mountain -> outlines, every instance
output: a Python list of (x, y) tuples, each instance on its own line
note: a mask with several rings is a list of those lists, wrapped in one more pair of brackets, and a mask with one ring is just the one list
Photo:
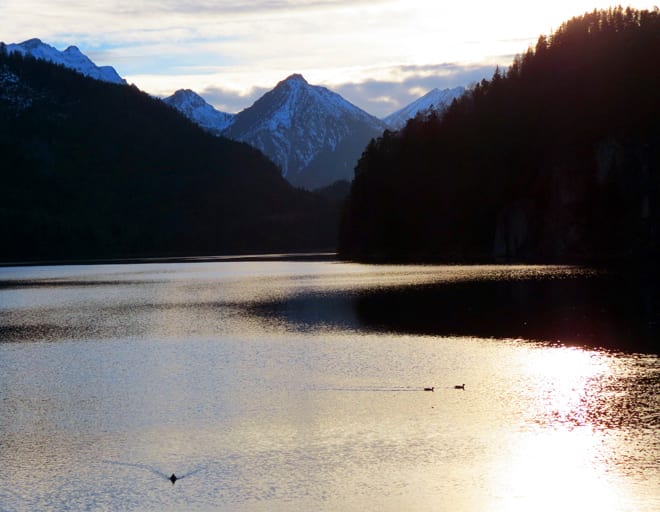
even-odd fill
[(18, 53), (22, 55), (26, 55), (70, 68), (86, 76), (102, 81), (119, 84), (126, 84), (125, 80), (119, 76), (115, 69), (110, 66), (97, 66), (75, 46), (70, 46), (63, 51), (60, 51), (36, 38), (17, 44), (11, 44), (5, 45), (7, 53)]
[(0, 261), (59, 260), (156, 256), (177, 256), (250, 252), (331, 249), (335, 244), (337, 207), (321, 196), (293, 188), (262, 153), (248, 145), (208, 134), (164, 103), (135, 88), (93, 79), (66, 68), (14, 52), (9, 53), (0, 45), (0, 257)]
[(404, 127), (408, 120), (412, 119), (420, 113), (434, 111), (441, 112), (447, 109), (451, 104), (453, 100), (458, 98), (465, 93), (465, 88), (460, 86), (450, 89), (445, 89), (441, 90), (436, 88), (426, 94), (408, 105), (384, 118), (383, 120), (391, 129), (398, 130)]
[(323, 87), (310, 85), (300, 74), (294, 74), (277, 84), (275, 88), (264, 95), (251, 106), (236, 115), (233, 122), (223, 134), (232, 139), (245, 142), (261, 150), (281, 168), (283, 176), (294, 185), (310, 189), (320, 188), (340, 179), (352, 179), (353, 170), (361, 153), (370, 139), (381, 134), (386, 127), (384, 123), (348, 102), (339, 95)]
[(173, 95), (163, 99), (165, 103), (181, 112), (189, 119), (211, 133), (219, 135), (233, 123), (235, 115), (231, 114), (220, 112), (193, 91), (188, 89), (175, 91)]
[[(516, 57), (504, 73), (498, 69), (490, 80), (483, 80), (451, 105), (443, 115), (415, 118), (399, 132), (388, 132), (368, 145), (358, 164), (340, 228), (339, 255), (352, 260), (483, 262), (507, 261), (621, 264), (631, 268), (642, 262), (656, 267), (660, 258), (660, 66), (656, 65), (660, 47), (660, 9), (642, 10), (618, 7), (586, 14), (563, 23), (552, 36), (540, 36), (535, 47)], [(643, 310), (642, 301), (633, 307)]]

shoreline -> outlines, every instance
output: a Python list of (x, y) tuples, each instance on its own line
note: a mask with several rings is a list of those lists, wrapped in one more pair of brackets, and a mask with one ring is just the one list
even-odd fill
[(185, 256), (139, 257), (122, 258), (76, 259), (65, 259), (18, 261), (0, 262), (0, 268), (7, 267), (61, 266), (94, 265), (112, 265), (162, 263), (224, 262), (273, 261), (337, 261), (338, 257), (336, 252), (326, 251), (319, 252), (283, 253), (258, 253), (223, 255)]

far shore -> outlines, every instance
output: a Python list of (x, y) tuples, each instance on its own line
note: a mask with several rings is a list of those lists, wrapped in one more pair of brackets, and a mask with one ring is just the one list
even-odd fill
[(87, 265), (129, 264), (152, 263), (174, 263), (207, 262), (276, 261), (333, 261), (337, 259), (337, 252), (326, 251), (326, 252), (259, 253), (223, 255), (181, 256), (147, 257), (117, 258), (82, 259), (71, 259), (37, 260), (0, 262), (0, 267), (35, 266)]

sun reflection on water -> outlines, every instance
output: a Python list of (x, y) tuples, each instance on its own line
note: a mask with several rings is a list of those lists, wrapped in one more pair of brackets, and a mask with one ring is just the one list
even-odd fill
[[(489, 510), (519, 511), (576, 511), (593, 510), (617, 512), (638, 510), (630, 487), (618, 487), (616, 473), (626, 474), (626, 467), (638, 467), (645, 458), (652, 457), (653, 443), (637, 442), (634, 448), (630, 446), (630, 429), (646, 428), (651, 442), (657, 429), (658, 416), (639, 417), (639, 391), (629, 377), (632, 369), (606, 353), (567, 347), (548, 347), (529, 351), (524, 356), (528, 388), (519, 390), (521, 395), (527, 394), (529, 422), (518, 432), (509, 433), (499, 459), (494, 462), (492, 487), (500, 490), (497, 503), (489, 502)], [(645, 387), (642, 391), (656, 396), (657, 378), (651, 377), (651, 388)], [(630, 403), (636, 404), (635, 413), (631, 414)], [(645, 477), (641, 476), (639, 485), (645, 487)]]
[(506, 457), (502, 462), (506, 465), (496, 472), (497, 480), (494, 487), (502, 491), (497, 501), (489, 505), (500, 505), (489, 509), (505, 511), (580, 511), (593, 510), (617, 512), (624, 510), (634, 510), (628, 506), (630, 497), (626, 496), (610, 482), (605, 468), (600, 466), (597, 455), (601, 450), (602, 437), (590, 427), (582, 427), (571, 431), (563, 429), (547, 429), (537, 432), (530, 432), (518, 437), (516, 442), (511, 445)]
[(547, 416), (544, 420), (556, 426), (562, 424), (568, 427), (575, 426), (585, 426), (588, 422), (588, 404), (586, 400), (590, 385), (607, 374), (608, 370), (600, 358), (590, 351), (574, 348), (556, 347), (552, 350), (541, 351), (530, 363), (529, 371), (536, 379), (539, 384), (537, 399), (541, 402), (540, 406)]

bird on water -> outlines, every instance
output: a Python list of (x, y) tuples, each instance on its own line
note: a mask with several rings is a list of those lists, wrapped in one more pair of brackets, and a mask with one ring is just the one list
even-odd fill
[(148, 471), (164, 479), (169, 481), (174, 485), (176, 481), (187, 478), (207, 469), (205, 466), (201, 466), (191, 471), (177, 476), (174, 472), (169, 476), (157, 468), (146, 464), (133, 463), (129, 463), (117, 461), (105, 460), (104, 463), (120, 466), (135, 468)]

